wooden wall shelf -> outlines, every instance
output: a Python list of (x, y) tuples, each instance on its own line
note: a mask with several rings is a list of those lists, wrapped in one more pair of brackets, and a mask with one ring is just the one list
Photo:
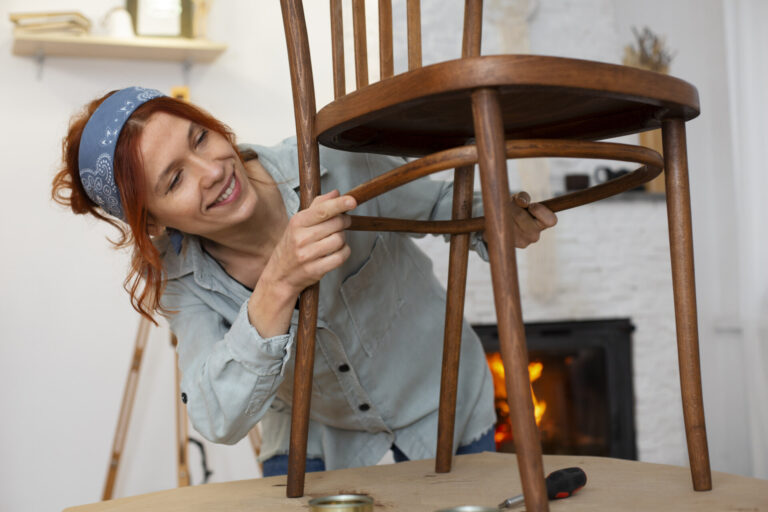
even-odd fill
[(173, 61), (192, 63), (204, 63), (213, 61), (228, 48), (225, 44), (197, 39), (162, 37), (138, 37), (130, 39), (122, 39), (84, 35), (65, 35), (35, 34), (19, 33), (17, 30), (14, 34), (13, 54), (21, 56), (58, 56), (129, 59), (139, 59)]

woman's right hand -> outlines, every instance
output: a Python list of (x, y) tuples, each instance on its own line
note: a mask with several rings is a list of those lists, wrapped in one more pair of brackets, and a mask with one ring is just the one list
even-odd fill
[(317, 282), (328, 272), (340, 266), (349, 256), (351, 251), (345, 240), (344, 231), (351, 224), (351, 219), (344, 213), (357, 207), (356, 200), (350, 196), (340, 196), (338, 190), (316, 197), (308, 208), (297, 213), (289, 220), (288, 225), (274, 249), (270, 258), (261, 274), (248, 304), (248, 319), (264, 339), (288, 332), (295, 302), (302, 291)]
[(302, 290), (316, 283), (328, 272), (340, 266), (349, 256), (351, 251), (346, 243), (344, 231), (351, 224), (351, 219), (344, 213), (355, 208), (357, 204), (352, 196), (341, 196), (337, 190), (315, 197), (309, 207), (296, 213), (290, 220), (286, 229), (276, 246), (262, 276), (267, 278), (275, 285), (294, 296), (298, 296)]

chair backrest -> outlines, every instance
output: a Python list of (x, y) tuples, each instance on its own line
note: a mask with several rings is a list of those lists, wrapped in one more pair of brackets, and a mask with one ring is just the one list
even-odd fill
[[(299, 158), (299, 169), (302, 185), (300, 191), (302, 209), (306, 207), (319, 192), (319, 155), (315, 133), (315, 120), (316, 108), (310, 52), (302, 0), (281, 0), (281, 5), (287, 45), (291, 78)], [(334, 80), (334, 95), (337, 100), (346, 94), (344, 63), (344, 50), (341, 0), (330, 0), (333, 74)], [(356, 84), (357, 90), (369, 84), (365, 20), (365, 0), (352, 0)], [(379, 0), (379, 47), (381, 80), (394, 75), (393, 57), (392, 0)], [(465, 0), (462, 47), (462, 57), (480, 56), (482, 21), (482, 0)], [(421, 11), (420, 0), (407, 0), (407, 30), (409, 71), (421, 67)]]
[[(289, 60), (292, 69), (299, 68), (299, 72), (306, 77), (312, 77), (302, 0), (282, 0), (284, 21), (289, 49)], [(333, 80), (334, 98), (338, 99), (346, 94), (345, 53), (342, 0), (329, 0), (330, 8)], [(356, 90), (370, 84), (368, 66), (368, 44), (367, 37), (365, 0), (351, 0), (353, 28), (353, 40), (355, 83)], [(392, 0), (378, 0), (378, 44), (380, 80), (394, 76)], [(476, 56), (480, 55), (480, 48), (482, 25), (482, 0), (466, 0), (465, 4), (462, 45), (462, 57)], [(421, 22), (421, 0), (406, 0), (407, 41), (408, 71), (422, 66)], [(310, 91), (301, 91), (304, 95)]]
[[(337, 100), (346, 94), (342, 0), (330, 0), (333, 74), (334, 80), (334, 95)], [(365, 0), (352, 0), (352, 11), (355, 64), (355, 82), (358, 89), (369, 84), (367, 50)], [(388, 78), (394, 75), (392, 0), (378, 0), (379, 53), (380, 79)], [(421, 26), (421, 0), (407, 0), (407, 39), (408, 71), (422, 66)], [(482, 0), (467, 0), (465, 4), (464, 27), (462, 57), (480, 55), (481, 24), (482, 18)]]
[[(316, 106), (310, 52), (302, 0), (281, 0), (281, 6), (289, 60), (294, 106), (301, 184), (300, 191), (301, 207), (305, 209), (320, 192), (319, 175), (319, 152), (315, 135), (315, 124)], [(334, 93), (337, 100), (345, 94), (344, 50), (341, 0), (330, 0), (333, 74), (334, 80)], [(356, 82), (358, 89), (368, 84), (367, 47), (365, 23), (365, 0), (352, 0)], [(392, 10), (391, 0), (379, 0), (379, 44), (381, 79), (390, 77), (394, 74), (393, 57)], [(466, 0), (462, 52), (462, 56), (474, 56), (480, 53), (482, 14), (482, 0)], [(421, 21), (419, 0), (407, 0), (408, 46), (409, 70), (421, 67)]]

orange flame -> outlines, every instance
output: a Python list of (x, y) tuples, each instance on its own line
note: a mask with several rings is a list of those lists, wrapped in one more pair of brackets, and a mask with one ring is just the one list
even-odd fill
[[(546, 401), (540, 400), (542, 401), (538, 401), (531, 385), (531, 394), (534, 407), (535, 420), (538, 428), (547, 406)], [(543, 364), (540, 362), (532, 362), (528, 364), (529, 378), (531, 383), (537, 380), (541, 376), (543, 369)]]
[[(492, 374), (496, 399), (496, 404), (503, 416), (508, 417), (509, 411), (509, 407), (506, 400), (507, 396), (505, 382), (505, 373), (503, 364), (500, 353), (496, 352), (487, 355), (487, 359)], [(547, 406), (546, 401), (537, 399), (531, 385), (531, 394), (534, 407), (535, 421), (537, 426), (539, 426)], [(528, 364), (529, 380), (531, 383), (540, 378), (543, 371), (543, 363), (535, 361)], [(496, 441), (501, 442), (509, 435), (503, 431), (497, 430), (496, 435)]]

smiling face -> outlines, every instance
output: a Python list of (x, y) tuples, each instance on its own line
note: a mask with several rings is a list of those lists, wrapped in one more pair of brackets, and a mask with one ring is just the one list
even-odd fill
[(154, 223), (163, 227), (172, 227), (184, 232), (215, 239), (224, 235), (240, 223), (246, 221), (253, 212), (258, 198), (255, 190), (248, 179), (246, 171), (235, 149), (224, 136), (188, 120), (163, 112), (156, 112), (150, 116), (143, 128), (139, 141), (139, 148), (144, 166), (144, 173), (148, 211)]

